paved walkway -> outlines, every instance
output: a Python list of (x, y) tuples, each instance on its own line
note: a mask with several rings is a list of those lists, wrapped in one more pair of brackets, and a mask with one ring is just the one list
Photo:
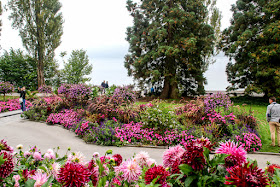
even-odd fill
[[(71, 147), (71, 151), (81, 151), (89, 160), (94, 152), (99, 152), (101, 156), (109, 149), (113, 150), (114, 154), (118, 153), (122, 155), (126, 159), (130, 158), (136, 153), (142, 151), (146, 151), (150, 154), (151, 158), (155, 159), (158, 164), (162, 164), (162, 155), (165, 149), (149, 148), (127, 147), (99, 146), (91, 144), (87, 144), (73, 133), (57, 125), (47, 125), (46, 123), (34, 122), (21, 118), (20, 115), (14, 115), (0, 118), (0, 139), (5, 139), (9, 145), (15, 147), (19, 144), (22, 144), (24, 147), (24, 151), (30, 147), (36, 145), (44, 153), (50, 148), (60, 147), (59, 154), (65, 154), (68, 148)], [(266, 162), (268, 161), (272, 163), (280, 164), (280, 155), (251, 154), (247, 154), (249, 158), (257, 160), (260, 167), (264, 169), (266, 166)]]

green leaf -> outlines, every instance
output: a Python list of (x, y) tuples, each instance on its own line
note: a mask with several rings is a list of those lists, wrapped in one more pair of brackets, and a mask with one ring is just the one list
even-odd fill
[(189, 173), (194, 171), (192, 167), (186, 164), (181, 164), (183, 165), (179, 165), (179, 169), (185, 174), (188, 175)]
[(185, 181), (185, 187), (187, 187), (191, 186), (191, 183), (198, 177), (196, 176), (189, 176)]
[(210, 161), (210, 165), (213, 167), (215, 167), (219, 165), (225, 164), (225, 158), (229, 156), (226, 154), (216, 154), (212, 160)]
[(49, 187), (50, 185), (54, 179), (53, 177), (50, 177), (46, 183), (41, 186), (44, 187)]
[(4, 161), (8, 160), (3, 158), (4, 156), (5, 155), (1, 155), (0, 158), (0, 166), (6, 162)]
[(105, 154), (106, 155), (112, 154), (114, 152), (111, 150), (107, 150)]
[(27, 180), (27, 182), (25, 183), (25, 187), (34, 187), (34, 185), (36, 181), (32, 179), (31, 179)]

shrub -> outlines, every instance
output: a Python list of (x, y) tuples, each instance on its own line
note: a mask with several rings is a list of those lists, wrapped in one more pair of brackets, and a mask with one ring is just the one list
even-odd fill
[(244, 149), (248, 152), (254, 152), (260, 150), (262, 146), (261, 140), (260, 139), (256, 134), (252, 133), (242, 133), (242, 135), (236, 135), (235, 137), (235, 141), (239, 143), (239, 145), (242, 145)]
[(177, 120), (177, 116), (175, 115), (173, 111), (171, 111), (163, 106), (158, 103), (160, 102), (155, 102), (152, 107), (149, 107), (144, 110), (140, 112), (139, 120), (143, 123), (143, 127), (146, 128), (153, 128), (157, 131), (164, 131), (170, 129), (177, 129), (180, 125), (180, 124)]
[(117, 87), (112, 95), (110, 99), (110, 103), (113, 103), (115, 105), (123, 105), (130, 104), (135, 102), (136, 98), (135, 92), (134, 92), (132, 87), (130, 86), (125, 86), (123, 87)]
[[(12, 111), (21, 109), (21, 106), (18, 99), (11, 99), (7, 101), (0, 101), (0, 112)], [(32, 106), (31, 102), (26, 100), (26, 108), (28, 109)]]
[(10, 93), (14, 91), (14, 86), (8, 82), (4, 82), (0, 81), (0, 94), (3, 94), (4, 96), (4, 101), (5, 99), (5, 94)]
[(38, 90), (39, 93), (47, 93), (45, 94), (50, 93), (48, 94), (52, 93), (52, 88), (50, 86), (44, 85), (38, 88)]
[(233, 105), (229, 97), (225, 94), (221, 93), (216, 93), (218, 94), (213, 94), (205, 96), (204, 101), (205, 113), (207, 113), (213, 110), (218, 109), (218, 111), (222, 108), (226, 110), (228, 110), (229, 106)]

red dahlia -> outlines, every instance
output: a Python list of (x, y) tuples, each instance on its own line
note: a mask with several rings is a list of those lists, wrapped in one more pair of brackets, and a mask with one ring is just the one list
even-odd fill
[(268, 166), (267, 170), (270, 174), (274, 174), (275, 170), (275, 168), (276, 168), (280, 169), (280, 165), (276, 164), (272, 164)]
[(91, 173), (84, 165), (77, 163), (70, 162), (68, 163), (67, 163), (61, 168), (59, 173), (58, 176), (58, 181), (64, 185), (62, 186), (73, 187), (80, 187), (85, 185), (90, 179)]
[(122, 156), (120, 154), (116, 154), (112, 156), (114, 159), (117, 166), (119, 166), (122, 162)]
[(14, 168), (14, 164), (12, 155), (9, 152), (3, 151), (0, 152), (0, 157), (4, 157), (2, 158), (6, 161), (0, 166), (0, 181), (1, 183), (1, 178), (3, 179), (9, 176), (12, 172)]
[(11, 152), (12, 153), (13, 152), (13, 148), (6, 144), (8, 143), (6, 141), (5, 142), (3, 138), (0, 142), (0, 151), (4, 150), (3, 151)]
[(165, 186), (166, 186), (166, 178), (171, 174), (162, 167), (164, 166), (154, 166), (154, 167), (147, 170), (145, 174), (145, 180), (146, 184), (150, 184), (153, 180), (159, 176), (160, 176), (155, 183), (156, 184), (161, 184)]
[(224, 183), (227, 185), (233, 185), (245, 187), (250, 186), (264, 187), (268, 185), (268, 178), (263, 171), (256, 166), (257, 167), (255, 167), (247, 162), (241, 166), (236, 166), (232, 169), (229, 171), (230, 177), (226, 176), (225, 177), (227, 181)]

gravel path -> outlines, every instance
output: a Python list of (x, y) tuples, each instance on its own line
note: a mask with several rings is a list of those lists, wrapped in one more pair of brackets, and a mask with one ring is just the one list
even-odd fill
[[(59, 154), (61, 155), (66, 153), (68, 148), (70, 147), (72, 151), (81, 151), (89, 160), (94, 152), (99, 152), (101, 156), (109, 149), (113, 150), (114, 155), (117, 153), (122, 155), (125, 159), (131, 158), (135, 153), (139, 153), (140, 151), (144, 151), (148, 152), (151, 157), (156, 160), (158, 164), (162, 164), (162, 156), (164, 149), (151, 148), (129, 147), (100, 146), (91, 144), (87, 144), (79, 138), (72, 132), (61, 127), (57, 125), (47, 125), (46, 123), (34, 122), (21, 118), (20, 115), (12, 115), (14, 116), (0, 117), (0, 139), (5, 139), (11, 146), (15, 147), (19, 144), (22, 144), (24, 146), (23, 151), (28, 150), (30, 147), (35, 145), (44, 153), (50, 148), (60, 147)], [(280, 164), (280, 155), (254, 154), (248, 154), (249, 158), (257, 160), (260, 167), (264, 169), (267, 161), (272, 162), (270, 163)]]

